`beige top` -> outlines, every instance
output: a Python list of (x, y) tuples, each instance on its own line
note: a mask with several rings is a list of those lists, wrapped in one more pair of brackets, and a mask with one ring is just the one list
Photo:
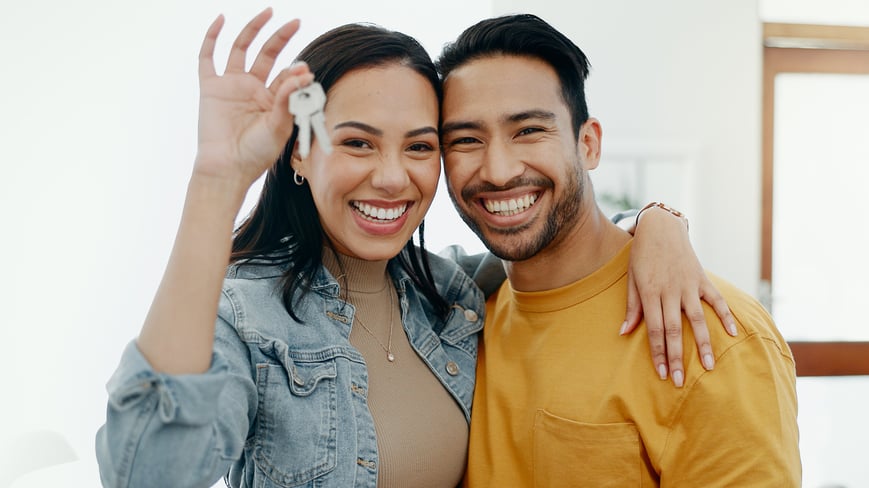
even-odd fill
[[(332, 252), (324, 251), (323, 263), (336, 279), (350, 302), (357, 308), (350, 336), (350, 343), (359, 350), (365, 359), (369, 377), (368, 406), (373, 417), (379, 454), (378, 488), (413, 487), (417, 488), (436, 487), (455, 487), (460, 484), (466, 464), (468, 425), (458, 404), (413, 349), (402, 326), (398, 296), (386, 270), (387, 261), (366, 261), (341, 255), (341, 268)], [(394, 355), (394, 362), (387, 359), (387, 348)], [(393, 325), (390, 345), (390, 319)]]

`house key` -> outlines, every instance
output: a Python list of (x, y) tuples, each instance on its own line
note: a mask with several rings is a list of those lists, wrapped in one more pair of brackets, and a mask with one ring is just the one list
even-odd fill
[(321, 85), (317, 81), (313, 83), (292, 93), (289, 99), (289, 111), (293, 114), (299, 130), (298, 134), (299, 152), (302, 158), (307, 157), (310, 151), (311, 137), (312, 130), (322, 150), (328, 155), (332, 149), (326, 129), (323, 111), (326, 101), (326, 97)]

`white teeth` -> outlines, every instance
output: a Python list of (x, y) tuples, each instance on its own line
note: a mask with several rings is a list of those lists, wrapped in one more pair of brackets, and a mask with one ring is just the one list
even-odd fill
[(533, 194), (528, 194), (523, 197), (505, 200), (496, 201), (494, 200), (484, 200), (484, 206), (489, 212), (507, 216), (518, 214), (532, 206), (535, 202), (537, 197)]
[(391, 221), (396, 219), (403, 215), (407, 208), (407, 202), (397, 207), (391, 208), (383, 208), (371, 206), (370, 204), (357, 202), (353, 202), (352, 204), (356, 209), (367, 217), (373, 220), (374, 219), (381, 221)]

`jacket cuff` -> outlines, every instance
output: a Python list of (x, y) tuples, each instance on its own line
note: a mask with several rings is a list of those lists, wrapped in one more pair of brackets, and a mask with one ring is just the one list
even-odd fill
[(121, 357), (120, 365), (107, 383), (108, 401), (110, 407), (120, 411), (131, 409), (156, 395), (160, 420), (166, 423), (171, 422), (190, 425), (202, 425), (212, 422), (218, 409), (214, 408), (223, 389), (227, 382), (227, 364), (214, 354), (210, 368), (202, 374), (172, 375), (155, 372), (138, 348), (135, 339), (127, 345)]

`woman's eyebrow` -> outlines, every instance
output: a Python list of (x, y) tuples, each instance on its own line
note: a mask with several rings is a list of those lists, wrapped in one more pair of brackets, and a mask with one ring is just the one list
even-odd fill
[[(346, 121), (335, 125), (334, 129), (338, 129), (348, 127), (358, 129), (368, 133), (372, 135), (380, 137), (383, 136), (383, 131), (368, 124), (356, 121)], [(426, 126), (420, 128), (411, 130), (405, 133), (405, 137), (410, 138), (425, 134), (439, 134), (436, 128), (432, 126)]]
[(421, 135), (430, 134), (438, 135), (438, 132), (436, 128), (431, 126), (426, 126), (406, 132), (405, 135), (406, 138), (410, 138), (417, 137)]
[(361, 122), (355, 121), (347, 121), (335, 125), (333, 129), (338, 129), (348, 127), (355, 128), (371, 134), (377, 136), (383, 136), (383, 131), (367, 124)]

